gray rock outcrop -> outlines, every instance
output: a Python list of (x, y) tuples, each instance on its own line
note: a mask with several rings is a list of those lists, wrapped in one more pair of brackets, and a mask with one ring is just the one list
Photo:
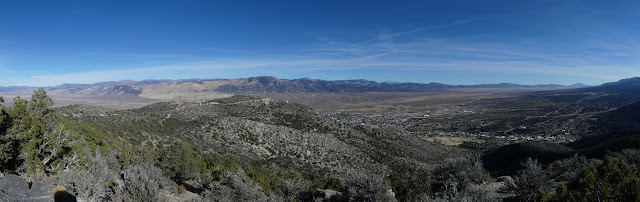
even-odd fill
[(24, 201), (47, 202), (54, 202), (54, 195), (50, 193), (54, 186), (42, 183), (36, 183), (38, 182), (30, 183), (16, 175), (8, 174), (0, 174), (0, 201)]

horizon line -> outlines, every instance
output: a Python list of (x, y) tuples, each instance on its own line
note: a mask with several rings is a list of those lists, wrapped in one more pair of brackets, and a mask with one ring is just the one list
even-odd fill
[[(1, 87), (16, 87), (39, 88), (52, 88), (61, 86), (66, 85), (94, 85), (103, 83), (116, 82), (128, 82), (159, 81), (168, 80), (172, 82), (186, 81), (191, 80), (226, 80), (245, 79), (263, 77), (269, 77), (274, 78), (280, 80), (297, 80), (306, 79), (326, 81), (354, 81), (359, 80), (370, 81), (378, 83), (394, 83), (401, 84), (405, 83), (418, 84), (439, 84), (455, 86), (463, 86), (486, 85), (510, 84), (525, 86), (537, 86), (550, 85), (567, 86), (567, 87), (576, 85), (591, 86), (596, 86), (605, 84), (611, 82), (606, 82), (601, 84), (593, 85), (588, 85), (581, 82), (566, 85), (562, 84), (552, 83), (525, 84), (504, 82), (494, 83), (487, 83), (465, 84), (455, 84), (436, 82), (411, 82), (389, 81), (381, 81), (358, 78), (360, 79), (337, 79), (333, 80), (323, 79), (317, 79), (306, 77), (290, 79), (284, 78), (279, 78), (274, 76), (264, 75), (262, 76), (241, 77), (237, 78), (195, 78), (173, 79), (154, 79), (152, 78), (139, 80), (131, 79), (113, 80), (109, 80), (92, 83), (64, 83), (59, 85), (47, 86), (30, 86), (22, 85), (4, 86), (0, 86)], [(125, 85), (141, 85), (139, 84), (122, 84)], [(616, 82), (621, 80), (611, 81), (612, 82)]]

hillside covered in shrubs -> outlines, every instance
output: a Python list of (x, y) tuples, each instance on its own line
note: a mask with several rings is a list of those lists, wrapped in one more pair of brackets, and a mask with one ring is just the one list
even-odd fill
[[(603, 150), (600, 143), (607, 144), (620, 140), (634, 140), (637, 133), (629, 132), (599, 143), (589, 139), (569, 145), (522, 144), (482, 150), (436, 144), (420, 139), (402, 128), (391, 125), (351, 125), (328, 118), (303, 105), (278, 101), (252, 96), (236, 96), (222, 99), (163, 102), (136, 109), (118, 110), (82, 105), (74, 105), (52, 109), (53, 102), (43, 90), (36, 90), (30, 100), (15, 98), (13, 107), (1, 107), (0, 126), (0, 169), (7, 175), (16, 175), (30, 183), (41, 183), (57, 188), (51, 193), (62, 192), (76, 199), (91, 201), (498, 201), (640, 201), (639, 152), (632, 146), (616, 150), (601, 151), (606, 155), (592, 155), (588, 152)], [(7, 200), (16, 196), (3, 191), (0, 200)], [(505, 166), (501, 160), (512, 159)]]

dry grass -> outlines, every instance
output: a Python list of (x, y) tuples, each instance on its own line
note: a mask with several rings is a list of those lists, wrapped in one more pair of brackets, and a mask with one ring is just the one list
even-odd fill
[(458, 137), (453, 137), (442, 136), (438, 137), (425, 137), (421, 139), (431, 142), (451, 146), (459, 146), (465, 142), (470, 142), (479, 143), (481, 144), (486, 142), (487, 141), (477, 139)]
[(52, 194), (54, 194), (58, 192), (65, 192), (67, 191), (65, 187), (61, 185), (57, 185), (57, 186), (53, 188), (50, 192)]
[(186, 193), (186, 190), (184, 185), (173, 185), (171, 189), (172, 193), (178, 194), (182, 194)]

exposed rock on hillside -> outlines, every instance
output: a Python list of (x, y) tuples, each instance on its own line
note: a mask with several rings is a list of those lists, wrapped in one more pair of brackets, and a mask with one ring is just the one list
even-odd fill
[(42, 183), (34, 182), (36, 183), (30, 183), (19, 177), (15, 175), (9, 174), (0, 174), (0, 201), (25, 201), (50, 202), (54, 202), (54, 195), (50, 192), (54, 187), (54, 186)]

